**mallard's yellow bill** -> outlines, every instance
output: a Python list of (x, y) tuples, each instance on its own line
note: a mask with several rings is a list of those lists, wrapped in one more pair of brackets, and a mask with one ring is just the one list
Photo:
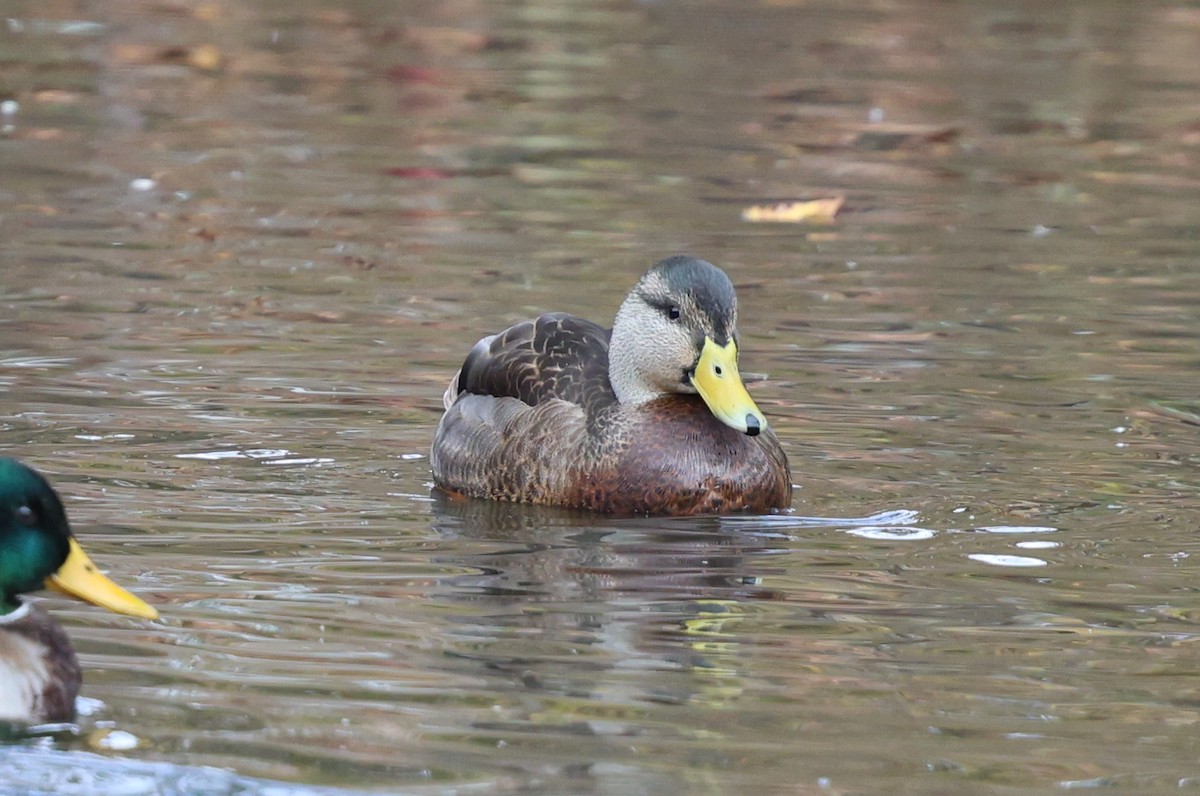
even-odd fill
[(766, 419), (754, 402), (746, 389), (738, 371), (736, 343), (731, 339), (723, 348), (707, 336), (699, 360), (691, 378), (691, 382), (716, 418), (727, 425), (751, 436), (759, 434), (767, 425)]
[(67, 559), (57, 572), (46, 579), (46, 586), (62, 593), (82, 599), (115, 612), (150, 619), (158, 619), (158, 611), (102, 574), (76, 541), (72, 537)]

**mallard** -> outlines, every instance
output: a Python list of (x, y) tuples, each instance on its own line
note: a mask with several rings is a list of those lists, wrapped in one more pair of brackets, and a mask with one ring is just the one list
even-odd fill
[(675, 256), (659, 262), (636, 283), (621, 305), (611, 330), (567, 313), (550, 313), (483, 338), (473, 347), (444, 394), (444, 412), (432, 442), (431, 463), (436, 486), (469, 497), (548, 504), (613, 514), (682, 515), (743, 511), (760, 512), (789, 507), (792, 487), (786, 455), (738, 375), (737, 296), (727, 275), (711, 263), (688, 256)]
[(0, 721), (27, 724), (74, 721), (75, 701), (81, 682), (81, 670), (64, 629), (39, 605), (24, 600), (21, 595), (47, 586), (117, 612), (150, 619), (158, 618), (157, 611), (101, 574), (73, 537), (61, 500), (43, 476), (14, 459), (0, 457)]

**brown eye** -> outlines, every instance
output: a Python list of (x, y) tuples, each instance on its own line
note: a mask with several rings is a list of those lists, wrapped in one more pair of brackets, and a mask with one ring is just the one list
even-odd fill
[(15, 514), (16, 520), (23, 525), (28, 526), (33, 526), (37, 521), (37, 514), (29, 505), (22, 505), (16, 509)]

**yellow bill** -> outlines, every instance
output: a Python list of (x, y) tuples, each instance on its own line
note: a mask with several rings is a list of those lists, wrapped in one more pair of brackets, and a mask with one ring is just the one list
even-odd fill
[(121, 587), (100, 572), (74, 538), (70, 538), (68, 558), (55, 574), (46, 579), (46, 586), (62, 593), (87, 601), (115, 612), (150, 619), (157, 619), (159, 615), (157, 610)]
[(768, 426), (766, 419), (756, 405), (746, 389), (738, 371), (736, 343), (731, 339), (723, 348), (707, 336), (697, 365), (691, 376), (691, 382), (716, 418), (727, 425), (751, 436), (757, 435)]

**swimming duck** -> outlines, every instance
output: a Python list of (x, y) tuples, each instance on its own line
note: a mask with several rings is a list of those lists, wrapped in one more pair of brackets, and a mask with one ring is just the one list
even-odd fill
[(792, 488), (786, 455), (744, 385), (738, 371), (737, 305), (734, 287), (725, 273), (711, 263), (688, 256), (675, 256), (659, 262), (636, 283), (621, 305), (611, 330), (566, 313), (545, 314), (478, 341), (443, 395), (445, 410), (432, 443), (431, 462), (435, 484), (448, 492), (479, 498), (540, 503), (613, 514), (686, 515), (742, 511), (761, 512), (789, 507)]
[(24, 724), (74, 721), (75, 701), (81, 682), (81, 670), (64, 629), (39, 605), (24, 600), (20, 595), (47, 586), (117, 612), (150, 619), (158, 618), (157, 611), (101, 574), (73, 537), (61, 501), (49, 483), (35, 471), (13, 459), (0, 457), (0, 721)]

